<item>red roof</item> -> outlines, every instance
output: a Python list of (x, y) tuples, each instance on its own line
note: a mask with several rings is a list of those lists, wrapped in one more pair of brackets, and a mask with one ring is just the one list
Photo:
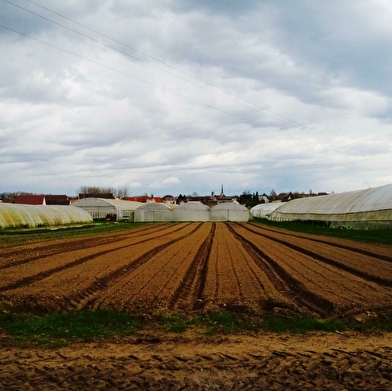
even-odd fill
[(45, 196), (43, 195), (18, 195), (20, 196), (15, 196), (15, 203), (20, 204), (39, 205), (44, 205), (45, 203)]
[(65, 195), (17, 195), (19, 196), (15, 196), (15, 203), (19, 204), (40, 205), (69, 205), (69, 200), (67, 196)]
[(163, 201), (164, 200), (160, 197), (139, 196), (138, 196), (134, 196), (136, 197), (129, 197), (126, 199), (130, 201), (143, 202), (141, 203), (153, 202), (162, 203)]

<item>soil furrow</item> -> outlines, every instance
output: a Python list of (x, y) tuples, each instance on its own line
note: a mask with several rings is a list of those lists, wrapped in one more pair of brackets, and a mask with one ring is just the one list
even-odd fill
[[(128, 243), (122, 246), (118, 246), (118, 241), (110, 242), (109, 244), (116, 244), (115, 248), (108, 249), (101, 251), (93, 252), (86, 256), (77, 258), (76, 260), (60, 265), (56, 267), (49, 267), (48, 269), (41, 272), (23, 277), (19, 276), (19, 279), (13, 282), (0, 286), (0, 293), (8, 290), (15, 289), (25, 286), (46, 278), (52, 275), (77, 266), (87, 262), (95, 258), (106, 254), (113, 253), (119, 250), (130, 247), (147, 242), (152, 239), (148, 238), (145, 238), (141, 240), (134, 243)], [(65, 254), (69, 253), (73, 254), (76, 250), (62, 251), (61, 254)], [(161, 233), (154, 238), (159, 238), (165, 236), (165, 234), (159, 231), (157, 232)], [(183, 226), (172, 232), (176, 232), (179, 230), (185, 228)], [(99, 247), (104, 247), (108, 245), (108, 244), (103, 245)], [(89, 249), (90, 247), (85, 248), (83, 250)], [(42, 260), (41, 257), (38, 261)], [(9, 271), (12, 272), (12, 269)], [(125, 239), (121, 240), (124, 241)], [(11, 266), (15, 267), (14, 265)]]
[[(120, 282), (109, 287), (105, 292), (104, 299), (95, 304), (102, 306), (113, 308), (123, 311), (152, 312), (161, 311), (165, 312), (170, 310), (170, 304), (173, 298), (173, 294), (178, 289), (189, 266), (202, 244), (208, 236), (210, 232), (210, 223), (200, 225), (198, 230), (191, 233), (181, 241), (174, 243), (158, 254), (152, 257), (144, 264), (134, 271), (124, 276)], [(187, 308), (185, 312), (188, 312), (192, 308)]]
[[(388, 246), (366, 244), (332, 237), (328, 237), (326, 240), (316, 235), (296, 233), (290, 232), (280, 229), (263, 226), (255, 223), (247, 223), (250, 231), (257, 233), (261, 232), (265, 233), (267, 232), (276, 235), (297, 238), (307, 241), (322, 243), (329, 246), (348, 250), (354, 252), (383, 260), (383, 261), (392, 262), (392, 249)], [(251, 227), (258, 229), (255, 231), (249, 227)]]
[[(62, 250), (55, 254), (49, 254), (18, 266), (12, 265), (1, 270), (0, 289), (0, 310), (23, 309), (33, 312), (52, 312), (57, 310), (109, 308), (122, 311), (143, 311), (144, 315), (171, 312), (187, 314), (200, 310), (204, 312), (230, 311), (245, 314), (261, 314), (269, 312), (285, 315), (298, 314), (315, 314), (322, 317), (354, 316), (369, 311), (381, 314), (392, 306), (392, 290), (383, 280), (392, 280), (388, 273), (389, 262), (335, 246), (328, 246), (325, 239), (321, 242), (271, 231), (265, 232), (253, 225), (237, 223), (183, 223), (158, 225), (145, 230), (122, 235), (119, 242), (113, 234), (99, 235), (93, 240), (87, 240), (84, 248), (77, 248), (82, 245), (77, 238), (75, 247), (66, 239), (63, 247), (45, 245), (48, 252)], [(24, 260), (29, 254), (19, 254)], [(381, 247), (381, 254), (386, 254), (385, 249)], [(374, 278), (366, 278), (369, 272)], [(32, 250), (31, 256), (39, 255)]]
[[(105, 296), (104, 291), (111, 285), (113, 285), (121, 279), (128, 275), (150, 260), (155, 255), (159, 253), (168, 247), (180, 241), (186, 237), (191, 235), (200, 228), (200, 223), (189, 233), (187, 233), (159, 246), (155, 247), (147, 252), (143, 254), (136, 259), (124, 266), (122, 266), (109, 274), (95, 281), (88, 289), (88, 293), (87, 298), (83, 298), (78, 304), (76, 308), (77, 310), (93, 308), (95, 307), (95, 302), (100, 299), (101, 296)], [(78, 301), (74, 297), (73, 301)], [(99, 293), (98, 297), (95, 296)]]
[[(312, 257), (275, 241), (270, 238), (247, 231), (244, 226), (232, 224), (233, 228), (258, 249), (264, 256), (268, 256), (269, 262), (273, 263), (275, 269), (292, 284), (293, 289), (300, 293), (299, 299), (305, 303), (310, 300), (314, 303), (321, 303), (317, 306), (325, 309), (324, 314), (332, 315), (338, 313), (359, 312), (363, 311), (364, 303), (372, 303), (373, 308), (391, 305), (391, 291), (389, 287), (382, 286), (320, 261), (317, 257)], [(317, 254), (317, 250), (320, 245), (315, 243), (312, 250)], [(308, 291), (306, 295), (301, 292)]]
[[(232, 226), (229, 227), (236, 238), (241, 241), (243, 245), (254, 258), (256, 263), (272, 282), (276, 288), (288, 301), (293, 303), (293, 307), (302, 308), (306, 308), (308, 311), (322, 315), (328, 314), (333, 309), (333, 304), (329, 301), (316, 295), (308, 290), (298, 281), (290, 275), (274, 260), (249, 240), (234, 230)], [(265, 304), (265, 310), (270, 310), (275, 307), (277, 303), (270, 301)]]
[(192, 261), (180, 285), (173, 295), (170, 304), (169, 308), (178, 311), (189, 309), (196, 310), (202, 309), (204, 304), (201, 298), (204, 287), (208, 259), (214, 234), (217, 225), (214, 222), (207, 237), (200, 247), (196, 255)]
[[(0, 270), (3, 270), (35, 261), (48, 256), (53, 256), (81, 249), (95, 248), (98, 244), (103, 245), (117, 243), (128, 239), (146, 235), (146, 230), (148, 233), (159, 232), (163, 235), (165, 230), (172, 228), (171, 225), (161, 227), (154, 225), (154, 227), (133, 230), (126, 234), (118, 234), (107, 236), (98, 235), (91, 238), (85, 238), (77, 240), (70, 240), (66, 248), (63, 241), (55, 245), (46, 245), (42, 247), (34, 247), (32, 248), (29, 246), (19, 250), (6, 253), (0, 251), (1, 259)], [(34, 252), (37, 255), (33, 255)]]
[[(285, 246), (317, 259), (325, 263), (346, 271), (357, 276), (369, 281), (372, 281), (385, 286), (392, 287), (392, 278), (387, 278), (378, 274), (374, 274), (381, 269), (384, 275), (390, 270), (388, 274), (392, 274), (392, 265), (388, 264), (384, 265), (385, 260), (384, 257), (378, 257), (377, 254), (371, 254), (367, 252), (361, 252), (354, 248), (347, 246), (336, 246), (336, 245), (317, 240), (301, 238), (301, 240), (294, 243), (287, 239), (288, 234), (284, 239), (280, 239), (276, 234), (266, 234), (259, 231), (255, 231), (243, 225), (242, 226), (246, 229), (254, 233), (265, 237)], [(358, 267), (354, 267), (347, 264), (347, 259), (350, 259), (350, 251), (360, 255), (360, 258), (356, 257), (358, 259), (362, 262), (364, 267), (374, 263), (374, 267), (367, 267), (366, 271), (360, 270), (361, 265), (359, 263)], [(312, 242), (319, 243), (323, 246), (327, 246), (329, 247), (325, 252), (328, 256), (321, 255), (321, 249), (319, 245), (318, 252), (312, 251), (313, 246), (307, 242)], [(340, 255), (338, 261), (336, 255), (330, 247), (339, 247), (347, 251), (349, 253)]]

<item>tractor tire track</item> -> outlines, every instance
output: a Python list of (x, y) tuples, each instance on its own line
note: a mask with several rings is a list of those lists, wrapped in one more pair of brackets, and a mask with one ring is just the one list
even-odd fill
[(190, 308), (192, 310), (199, 310), (203, 308), (204, 304), (202, 298), (206, 276), (209, 256), (211, 249), (212, 242), (216, 228), (216, 224), (214, 222), (207, 237), (200, 247), (196, 255), (192, 261), (180, 285), (173, 295), (169, 307), (172, 310), (186, 310)]

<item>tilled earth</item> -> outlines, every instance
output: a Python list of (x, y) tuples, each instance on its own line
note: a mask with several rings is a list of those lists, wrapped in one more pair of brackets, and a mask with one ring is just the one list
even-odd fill
[(72, 310), (91, 310), (101, 308), (145, 314), (179, 313), (185, 315), (200, 311), (206, 312), (232, 310), (263, 316), (265, 312), (273, 311), (278, 314), (303, 314), (325, 318), (362, 316), (369, 312), (379, 317), (392, 307), (392, 248), (387, 246), (366, 245), (353, 242), (292, 233), (287, 231), (272, 229), (249, 223), (207, 223), (154, 224), (117, 233), (70, 240), (0, 247), (0, 308), (41, 313)]
[(75, 345), (58, 349), (14, 348), (6, 336), (1, 338), (0, 361), (0, 390), (229, 390), (392, 390), (392, 351), (390, 334), (371, 334), (339, 333), (296, 335), (285, 335), (269, 334), (203, 337), (192, 331), (180, 336), (172, 336), (151, 331), (126, 339)]
[[(266, 311), (285, 316), (297, 313), (308, 314), (324, 318), (332, 317), (361, 322), (390, 312), (392, 305), (392, 247), (371, 245), (262, 228), (254, 224), (184, 224), (152, 225), (121, 233), (0, 247), (0, 310), (14, 311), (25, 310), (35, 313), (48, 313), (60, 310), (85, 310), (110, 307), (114, 309), (150, 313), (166, 311), (186, 314), (209, 310), (218, 311), (233, 308), (262, 316)], [(207, 337), (195, 329), (180, 335), (153, 330), (140, 332), (133, 337), (73, 345), (67, 348), (51, 349), (15, 346), (10, 337), (0, 330), (0, 390), (302, 390), (392, 390), (392, 335), (388, 333), (357, 334), (352, 332), (306, 334), (262, 334)]]

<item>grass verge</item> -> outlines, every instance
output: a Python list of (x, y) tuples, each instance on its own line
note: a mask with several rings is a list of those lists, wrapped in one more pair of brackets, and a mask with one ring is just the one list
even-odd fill
[(0, 315), (0, 327), (3, 328), (14, 338), (15, 342), (23, 344), (32, 344), (43, 347), (56, 347), (69, 345), (70, 343), (79, 341), (86, 342), (97, 339), (108, 338), (115, 336), (123, 336), (132, 335), (141, 326), (142, 318), (128, 314), (105, 310), (99, 310), (97, 311), (75, 311), (50, 315), (42, 316), (29, 315), (21, 313), (16, 314), (6, 313)]
[(96, 311), (77, 311), (41, 316), (6, 313), (0, 314), (0, 328), (4, 329), (13, 339), (16, 344), (29, 345), (52, 348), (70, 345), (75, 342), (86, 342), (107, 339), (113, 337), (119, 338), (132, 335), (147, 328), (151, 331), (151, 328), (170, 333), (183, 333), (194, 328), (206, 336), (235, 334), (239, 333), (260, 332), (289, 333), (305, 333), (314, 331), (333, 332), (341, 332), (349, 330), (362, 332), (369, 331), (392, 331), (392, 317), (372, 320), (372, 322), (347, 324), (339, 320), (322, 320), (304, 316), (284, 317), (270, 316), (262, 319), (252, 318), (243, 318), (230, 313), (217, 313), (200, 315), (192, 318), (169, 315), (147, 320), (131, 314), (105, 310)]

